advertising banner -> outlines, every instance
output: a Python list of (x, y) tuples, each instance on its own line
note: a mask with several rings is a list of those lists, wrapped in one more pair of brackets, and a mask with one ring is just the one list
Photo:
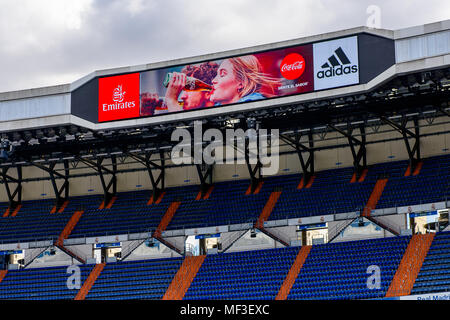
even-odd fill
[(99, 79), (99, 122), (139, 117), (139, 108), (140, 104), (139, 100), (139, 73), (135, 73), (133, 74), (121, 75)]
[(312, 45), (306, 45), (260, 53), (188, 65), (148, 71), (141, 73), (141, 105), (140, 116), (150, 116), (183, 111), (208, 108), (278, 97), (313, 91), (313, 70)]
[(314, 44), (313, 52), (314, 56), (314, 90), (319, 90), (332, 88), (342, 86), (355, 84), (359, 84), (359, 72), (358, 47), (357, 36), (352, 37), (322, 42)]
[(99, 78), (98, 122), (162, 115), (193, 110), (212, 108), (219, 108), (223, 106), (286, 96), (359, 83), (358, 42), (358, 36), (273, 50), (246, 55), (158, 69), (137, 73)]

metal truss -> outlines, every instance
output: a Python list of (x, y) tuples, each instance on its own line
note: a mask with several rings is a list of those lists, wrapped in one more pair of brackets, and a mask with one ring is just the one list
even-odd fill
[[(147, 151), (143, 156), (136, 154), (132, 153), (128, 153), (129, 156), (142, 164), (146, 167), (148, 175), (149, 175), (152, 186), (152, 195), (153, 201), (156, 201), (165, 189), (165, 169), (166, 169), (165, 165), (164, 152), (160, 151), (159, 153), (160, 159), (159, 158), (160, 164), (156, 164), (158, 163), (154, 162), (159, 160), (151, 160), (151, 158), (154, 153)], [(157, 177), (154, 176), (157, 175)]]
[[(112, 164), (110, 169), (103, 165), (103, 161), (104, 161), (106, 157), (100, 156), (94, 161), (81, 157), (80, 156), (79, 161), (84, 163), (96, 171), (100, 178), (102, 187), (104, 192), (104, 201), (105, 207), (117, 193), (117, 176), (116, 178), (117, 170), (117, 162), (116, 155), (110, 155)], [(111, 175), (110, 179), (108, 183), (106, 183), (106, 175)]]
[[(315, 172), (314, 165), (314, 144), (313, 135), (311, 131), (309, 131), (308, 136), (308, 147), (300, 142), (301, 135), (297, 129), (294, 136), (294, 140), (286, 135), (280, 135), (280, 139), (281, 139), (294, 148), (298, 156), (302, 170), (303, 174), (303, 180), (305, 186), (309, 183)], [(308, 158), (305, 160), (304, 155)]]
[[(410, 163), (410, 168), (412, 173), (416, 168), (417, 164), (421, 161), (420, 148), (420, 142), (419, 121), (417, 117), (413, 117), (414, 127), (414, 132), (407, 128), (407, 124), (409, 121), (407, 117), (402, 117), (400, 124), (384, 116), (381, 116), (380, 119), (384, 122), (392, 127), (397, 131), (402, 134), (403, 139), (406, 147)], [(413, 141), (413, 146), (410, 145), (410, 139), (414, 140)]]
[[(348, 122), (346, 130), (338, 128), (337, 126), (330, 124), (330, 127), (344, 136), (348, 139), (349, 146), (351, 150), (353, 158), (354, 171), (356, 180), (360, 178), (363, 172), (367, 167), (367, 161), (366, 138), (366, 133), (364, 124), (362, 124), (358, 127), (359, 131), (359, 136), (361, 136), (361, 140), (359, 140), (352, 135), (354, 130), (354, 129)], [(357, 146), (360, 149), (356, 150)]]
[[(17, 171), (17, 178), (12, 177), (7, 173), (11, 167), (3, 167), (1, 171), (1, 177), (2, 181), (5, 186), (7, 194), (9, 201), (9, 207), (11, 211), (21, 204), (22, 198), (22, 167), (23, 166), (19, 165), (15, 167)], [(15, 184), (14, 190), (11, 189), (11, 184)]]
[[(49, 166), (44, 165), (36, 163), (31, 163), (36, 167), (40, 168), (40, 169), (45, 171), (49, 174), (54, 192), (55, 196), (55, 203), (56, 211), (58, 211), (69, 198), (69, 180), (70, 174), (69, 163), (68, 159), (63, 161), (64, 167), (64, 175), (54, 169), (57, 163), (56, 161), (50, 162)], [(58, 187), (56, 181), (56, 177), (65, 180), (59, 188)]]
[(209, 165), (205, 163), (201, 163), (203, 164), (195, 164), (199, 178), (201, 183), (200, 187), (201, 197), (204, 197), (212, 185), (212, 172), (214, 167), (213, 165)]

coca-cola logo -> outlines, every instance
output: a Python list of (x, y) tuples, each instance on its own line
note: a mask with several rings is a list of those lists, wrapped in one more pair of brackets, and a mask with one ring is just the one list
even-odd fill
[(289, 80), (293, 80), (298, 78), (304, 73), (305, 69), (305, 61), (302, 55), (301, 55), (297, 53), (291, 53), (286, 56), (282, 61), (280, 67), (281, 75), (285, 78)]

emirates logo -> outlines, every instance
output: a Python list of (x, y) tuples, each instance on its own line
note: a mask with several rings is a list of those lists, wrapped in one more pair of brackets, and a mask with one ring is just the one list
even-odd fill
[(116, 102), (123, 102), (125, 95), (126, 92), (122, 90), (122, 85), (118, 85), (118, 87), (114, 89), (113, 94), (113, 101)]

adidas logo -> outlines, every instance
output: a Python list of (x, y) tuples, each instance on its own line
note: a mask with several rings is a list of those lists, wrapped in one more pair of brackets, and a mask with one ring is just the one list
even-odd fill
[(356, 73), (358, 70), (358, 65), (352, 65), (351, 62), (340, 46), (339, 48), (334, 51), (334, 54), (329, 57), (327, 62), (320, 67), (327, 70), (322, 70), (317, 73), (317, 78), (321, 79), (323, 78), (327, 78), (344, 75), (352, 73)]

